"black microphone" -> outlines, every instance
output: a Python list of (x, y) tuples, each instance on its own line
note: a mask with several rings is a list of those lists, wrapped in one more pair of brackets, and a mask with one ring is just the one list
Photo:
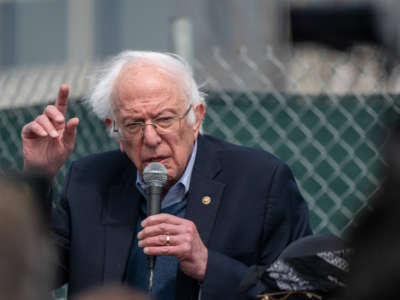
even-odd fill
[[(167, 171), (164, 165), (158, 162), (154, 162), (146, 166), (143, 172), (143, 178), (144, 182), (147, 186), (147, 216), (155, 215), (160, 213), (162, 196), (164, 186), (167, 180)], [(155, 256), (148, 256), (149, 260), (149, 268), (148, 289), (150, 295), (152, 292), (154, 274), (155, 262)]]

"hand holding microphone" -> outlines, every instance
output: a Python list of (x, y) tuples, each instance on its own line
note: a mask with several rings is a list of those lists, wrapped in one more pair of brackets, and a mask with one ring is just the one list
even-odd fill
[[(146, 166), (143, 172), (143, 179), (147, 187), (147, 216), (151, 216), (160, 213), (162, 196), (164, 186), (167, 180), (167, 171), (165, 167), (160, 163), (154, 162)], [(151, 295), (153, 284), (154, 273), (155, 263), (155, 256), (151, 255), (149, 258), (149, 273), (148, 290)]]
[[(148, 216), (142, 223), (143, 230), (138, 234), (139, 247), (144, 248), (144, 253), (152, 257), (149, 262), (154, 264), (154, 256), (175, 256), (179, 261), (180, 269), (188, 276), (200, 282), (203, 281), (206, 270), (208, 258), (208, 251), (201, 239), (196, 226), (192, 221), (169, 214), (159, 213), (163, 187), (165, 183), (167, 175), (162, 175), (165, 181), (153, 179), (149, 182), (146, 181), (150, 175), (144, 175), (149, 173), (153, 174), (151, 178), (155, 177), (157, 178), (161, 177), (161, 169), (165, 167), (159, 163), (152, 163), (147, 166), (143, 173), (144, 182), (149, 185), (148, 204)], [(152, 164), (161, 165), (162, 167), (158, 166), (153, 168)]]

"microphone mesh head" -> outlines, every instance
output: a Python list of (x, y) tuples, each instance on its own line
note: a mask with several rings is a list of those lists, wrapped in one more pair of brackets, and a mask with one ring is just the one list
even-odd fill
[(167, 175), (168, 177), (167, 171), (164, 165), (160, 163), (156, 162), (153, 162), (146, 166), (143, 172), (143, 179), (145, 183), (146, 184), (150, 186), (158, 186), (163, 187), (165, 184), (167, 180)]

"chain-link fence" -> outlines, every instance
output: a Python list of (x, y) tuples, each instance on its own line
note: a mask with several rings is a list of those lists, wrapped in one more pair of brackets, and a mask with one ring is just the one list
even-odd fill
[[(204, 124), (204, 132), (237, 143), (270, 151), (289, 164), (311, 211), (311, 221), (315, 232), (330, 232), (341, 235), (353, 217), (367, 202), (382, 179), (379, 171), (384, 163), (381, 154), (387, 127), (397, 120), (400, 109), (400, 97), (396, 69), (390, 76), (386, 76), (379, 67), (380, 53), (374, 50), (361, 48), (352, 53), (340, 54), (324, 49), (315, 50), (307, 48), (295, 51), (287, 63), (278, 60), (271, 49), (266, 50), (265, 60), (273, 69), (274, 82), (280, 78), (283, 83), (278, 90), (270, 78), (270, 74), (263, 74), (243, 49), (237, 59), (265, 83), (265, 91), (254, 92), (240, 76), (229, 72), (229, 66), (217, 50), (212, 58), (237, 85), (237, 91), (224, 91), (207, 71), (198, 60), (194, 64), (197, 75), (208, 82), (207, 114)], [(82, 64), (76, 66), (11, 70), (2, 73), (0, 77), (1, 99), (0, 124), (1, 145), (0, 165), (2, 169), (22, 169), (20, 129), (41, 112), (45, 104), (53, 100), (61, 83), (68, 83), (72, 94), (68, 114), (81, 118), (75, 149), (69, 160), (56, 179), (56, 189), (60, 188), (69, 162), (85, 155), (118, 147), (116, 141), (108, 136), (104, 124), (89, 112), (81, 100), (87, 89), (87, 76), (94, 65)]]

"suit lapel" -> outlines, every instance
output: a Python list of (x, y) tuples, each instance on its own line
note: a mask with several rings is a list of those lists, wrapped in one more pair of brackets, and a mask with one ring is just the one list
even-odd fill
[[(104, 278), (104, 282), (116, 281), (121, 282), (124, 274), (134, 234), (135, 234), (140, 200), (142, 197), (135, 185), (136, 176), (136, 170), (129, 168), (134, 174), (129, 174), (128, 179), (123, 184), (110, 187), (109, 193), (107, 199), (102, 221), (105, 228), (105, 243)], [(128, 178), (123, 176), (122, 178)]]
[(188, 205), (185, 217), (193, 221), (195, 224), (204, 244), (207, 246), (210, 233), (212, 229), (223, 192), (225, 184), (215, 180), (215, 178), (221, 170), (220, 161), (216, 151), (212, 147), (202, 136), (199, 136), (198, 143), (198, 150), (196, 155), (196, 159), (191, 178), (190, 191), (188, 197)]
[(202, 177), (198, 174), (193, 174), (190, 192), (188, 198), (188, 205), (185, 217), (193, 221), (196, 225), (197, 229), (204, 244), (207, 246), (210, 233), (213, 227), (220, 201), (225, 185), (211, 179)]
[[(207, 142), (204, 137), (199, 136), (198, 143), (198, 148), (195, 163), (192, 174), (185, 218), (191, 220), (195, 223), (200, 236), (204, 244), (208, 247), (208, 242), (217, 214), (218, 209), (225, 185), (215, 180), (215, 178), (221, 170), (220, 161), (215, 150)], [(197, 299), (198, 291), (198, 283), (185, 275), (179, 269), (177, 279), (177, 300)]]

